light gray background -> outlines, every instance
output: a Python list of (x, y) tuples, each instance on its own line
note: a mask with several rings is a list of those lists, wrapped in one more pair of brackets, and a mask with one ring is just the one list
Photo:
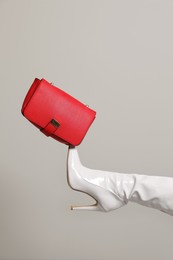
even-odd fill
[(130, 260), (155, 260), (172, 259), (173, 217), (155, 210), (130, 203), (125, 207), (111, 213), (83, 212), (70, 211), (70, 204), (93, 203), (92, 199), (86, 195), (71, 190), (66, 183), (66, 163), (67, 147), (43, 135), (21, 115), (20, 110), (25, 95), (35, 77), (44, 78), (52, 82), (97, 111), (97, 118), (80, 147), (78, 148), (82, 162), (88, 167), (105, 170), (153, 175), (173, 176), (173, 165), (172, 161), (173, 149), (173, 32), (173, 2), (166, 0), (134, 0), (112, 1), (108, 0), (38, 1), (4, 1), (0, 0), (0, 62), (1, 70), (0, 85), (1, 91), (0, 100), (1, 125), (0, 188), (0, 259), (18, 259), (97, 260)]

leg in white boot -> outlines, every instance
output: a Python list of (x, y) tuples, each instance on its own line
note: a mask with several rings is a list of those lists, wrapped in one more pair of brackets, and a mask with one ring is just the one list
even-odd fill
[(96, 200), (96, 204), (89, 206), (79, 207), (81, 206), (72, 207), (72, 209), (97, 210), (105, 211), (109, 211), (120, 208), (125, 205), (130, 201), (149, 207), (157, 209), (173, 216), (173, 178), (169, 177), (149, 176), (145, 175), (120, 173), (103, 171), (90, 169), (83, 166), (80, 161), (77, 150), (74, 146), (74, 148), (69, 148), (68, 155), (67, 167), (68, 173), (68, 182), (71, 188), (88, 194)]

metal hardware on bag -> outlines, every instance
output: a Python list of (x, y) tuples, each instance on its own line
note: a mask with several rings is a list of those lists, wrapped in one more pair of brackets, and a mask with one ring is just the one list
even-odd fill
[(89, 105), (88, 104), (85, 106), (89, 108)]
[(57, 128), (60, 126), (60, 123), (58, 122), (54, 119), (53, 118), (50, 122), (51, 124)]

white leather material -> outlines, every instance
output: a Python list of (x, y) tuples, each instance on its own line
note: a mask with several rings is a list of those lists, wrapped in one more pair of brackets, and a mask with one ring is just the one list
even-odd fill
[(133, 202), (149, 207), (157, 209), (171, 215), (173, 215), (173, 178), (171, 177), (152, 176), (144, 175), (133, 174), (134, 184), (133, 188), (132, 189), (131, 194), (128, 199)]
[(109, 211), (120, 208), (128, 203), (128, 201), (135, 202), (145, 206), (157, 209), (173, 216), (173, 178), (169, 177), (152, 176), (136, 174), (131, 174), (112, 172), (91, 169), (84, 167), (81, 163), (79, 158), (77, 149), (74, 146), (73, 148), (69, 147), (68, 156), (67, 174), (68, 182), (71, 188), (88, 194), (96, 200), (96, 204), (89, 206), (72, 206), (72, 209), (92, 210)]
[[(119, 178), (120, 176), (114, 174), (107, 174), (107, 172), (103, 171), (94, 170), (84, 167), (81, 163), (79, 158), (78, 153), (76, 148), (69, 148), (68, 154), (67, 177), (68, 183), (72, 189), (86, 193), (92, 197), (96, 200), (96, 204), (89, 206), (72, 206), (71, 209), (91, 210), (108, 211), (124, 206), (127, 202), (116, 193), (116, 188), (119, 182), (120, 182)], [(113, 185), (116, 181), (117, 185)], [(112, 179), (111, 176), (112, 175)]]

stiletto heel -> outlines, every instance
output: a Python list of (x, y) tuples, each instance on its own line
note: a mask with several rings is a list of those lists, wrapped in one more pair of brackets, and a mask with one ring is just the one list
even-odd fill
[(100, 211), (100, 208), (98, 204), (93, 204), (95, 205), (81, 206), (71, 206), (71, 210), (81, 210), (96, 211)]

